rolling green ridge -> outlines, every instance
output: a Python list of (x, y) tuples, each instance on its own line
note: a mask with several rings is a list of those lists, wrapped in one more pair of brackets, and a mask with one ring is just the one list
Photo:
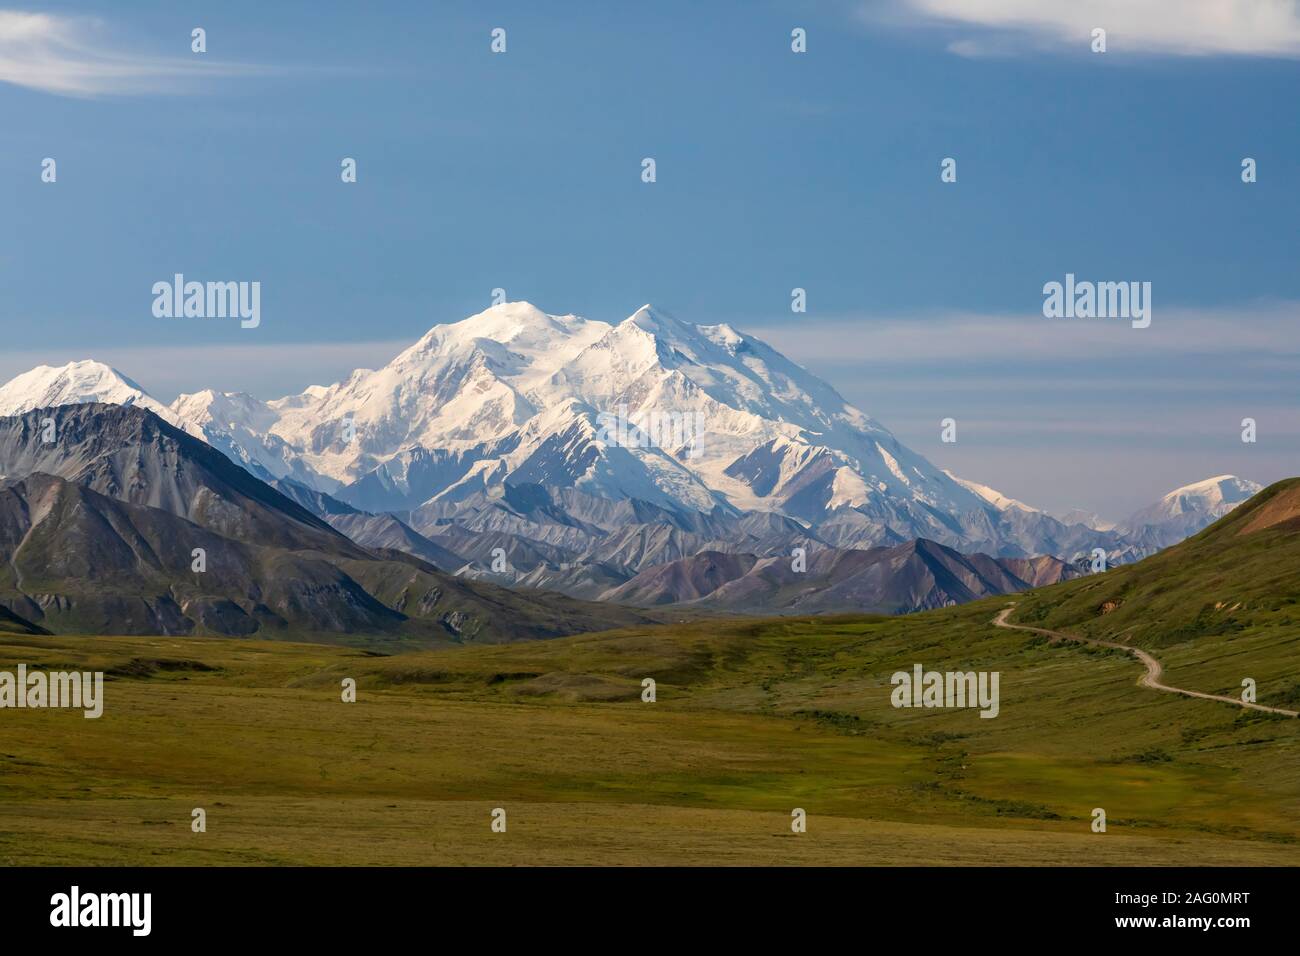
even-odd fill
[(1300, 700), (1300, 478), (1272, 485), (1197, 535), (1139, 563), (1027, 593), (1019, 598), (1016, 622), (1132, 644), (1157, 654), (1171, 682), (1206, 692), (1239, 695), (1243, 677), (1257, 681), (1259, 702), (1296, 710)]

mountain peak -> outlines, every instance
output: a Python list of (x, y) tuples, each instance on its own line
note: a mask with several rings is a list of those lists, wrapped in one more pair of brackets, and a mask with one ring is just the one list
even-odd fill
[(1167, 546), (1229, 512), (1261, 490), (1262, 486), (1254, 482), (1231, 475), (1221, 475), (1180, 487), (1168, 493), (1157, 502), (1131, 515), (1119, 529), (1124, 532), (1140, 533), (1145, 529), (1174, 529), (1168, 533), (1160, 532), (1154, 542), (1157, 547)]
[(561, 342), (568, 340), (582, 342), (609, 329), (606, 323), (594, 322), (577, 315), (549, 315), (528, 301), (511, 301), (497, 304), (459, 321), (436, 324), (413, 346), (396, 359), (397, 363), (413, 358), (421, 362), (429, 355), (482, 349), (487, 341), (527, 355), (549, 351)]
[(525, 300), (517, 300), (498, 303), (455, 324), (464, 326), (518, 322), (545, 322), (551, 317), (532, 303)]
[(683, 347), (695, 359), (700, 360), (713, 353), (717, 347), (732, 355), (753, 341), (727, 324), (701, 325), (679, 319), (671, 313), (646, 303), (621, 324), (620, 328), (635, 327), (668, 345)]
[(1250, 497), (1263, 488), (1258, 483), (1229, 474), (1209, 478), (1180, 487), (1166, 494), (1162, 500), (1166, 502), (1172, 502), (1181, 498), (1191, 498), (1202, 499), (1212, 505), (1227, 503), (1237, 503)]
[(648, 332), (677, 331), (683, 329), (694, 329), (694, 325), (678, 320), (675, 316), (648, 303), (638, 309), (624, 321), (624, 325), (634, 325)]
[(61, 366), (41, 365), (20, 376), (16, 379), (47, 382), (65, 381), (73, 383), (114, 387), (121, 385), (143, 393), (143, 389), (135, 382), (111, 366), (93, 359), (85, 359), (67, 363)]
[(152, 411), (170, 422), (174, 421), (172, 414), (165, 406), (155, 400), (137, 383), (105, 363), (87, 359), (60, 366), (39, 366), (14, 378), (0, 388), (0, 415), (17, 415), (34, 409), (73, 404), (96, 403), (138, 406)]

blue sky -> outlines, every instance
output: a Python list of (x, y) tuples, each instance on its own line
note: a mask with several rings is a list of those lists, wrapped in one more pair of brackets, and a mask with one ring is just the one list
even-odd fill
[[(0, 19), (0, 202), (8, 227), (0, 232), (0, 376), (87, 356), (109, 361), (163, 399), (208, 385), (274, 397), (385, 360), (432, 325), (480, 311), (495, 286), (546, 309), (617, 321), (648, 301), (699, 323), (726, 321), (777, 344), (937, 463), (1037, 505), (1124, 514), (1177, 485), (1228, 471), (1265, 482), (1300, 472), (1300, 268), (1296, 267), (1300, 216), (1300, 30), (1294, 4), (1223, 0), (1239, 12), (1226, 28), (1206, 0), (1036, 0), (661, 3), (135, 2), (30, 4), (46, 21)], [(191, 278), (260, 280), (262, 325), (154, 319), (150, 287), (179, 271)], [(1042, 285), (1070, 273), (1096, 280), (1152, 282), (1153, 325), (1042, 318)], [(1090, 53), (1087, 22), (1109, 23), (1107, 53)], [(939, 418), (958, 418), (958, 444), (939, 444)], [(1241, 418), (1260, 420), (1259, 444), (1239, 442)], [(341, 157), (358, 159), (359, 183), (339, 182)], [(809, 312), (789, 312), (792, 287), (808, 289)], [(490, 54), (490, 29), (506, 28), (508, 53)], [(939, 182), (941, 158), (957, 158), (958, 182)], [(808, 53), (790, 52), (790, 29), (808, 30)], [(1258, 160), (1259, 182), (1241, 183), (1242, 157)], [(207, 30), (208, 53), (190, 53), (192, 27)], [(58, 183), (40, 182), (40, 161), (57, 159)], [(656, 158), (658, 182), (640, 182), (644, 156)], [(1256, 7), (1274, 16), (1262, 29), (1247, 28)]]

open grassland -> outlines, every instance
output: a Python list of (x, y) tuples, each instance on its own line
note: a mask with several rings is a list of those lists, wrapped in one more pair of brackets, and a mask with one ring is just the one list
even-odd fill
[[(902, 618), (843, 618), (691, 623), (529, 643), (382, 656), (342, 647), (208, 639), (0, 636), (0, 668), (106, 670), (104, 717), (88, 721), (75, 711), (0, 710), (0, 863), (365, 864), (1013, 864), (1292, 864), (1300, 862), (1300, 722), (1140, 688), (1141, 666), (1125, 653), (1058, 644), (990, 625), (1005, 598)], [(1284, 684), (1300, 679), (1300, 660), (1275, 627), (1265, 624), (1236, 633), (1245, 655), (1200, 653), (1181, 642), (1156, 650), (1184, 686), (1210, 690), (1238, 687), (1243, 666)], [(995, 670), (1001, 672), (1001, 714), (981, 720), (978, 710), (894, 709), (889, 675), (917, 663), (933, 670)], [(190, 832), (193, 807), (207, 809), (208, 832)], [(508, 832), (491, 833), (490, 812), (506, 808)], [(807, 810), (807, 833), (791, 833), (790, 811)], [(341, 680), (358, 682), (358, 703), (340, 701)], [(1095, 807), (1107, 811), (1108, 833), (1089, 830)], [(657, 681), (657, 702), (641, 702), (641, 680)]]

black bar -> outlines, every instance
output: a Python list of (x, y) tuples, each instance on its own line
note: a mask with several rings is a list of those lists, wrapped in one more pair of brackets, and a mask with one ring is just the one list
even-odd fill
[[(677, 948), (696, 936), (770, 944), (785, 937), (805, 950), (840, 933), (864, 946), (895, 939), (938, 944), (1017, 941), (1066, 942), (1095, 939), (1180, 940), (1197, 936), (1216, 946), (1231, 945), (1261, 931), (1269, 936), (1296, 929), (1296, 869), (1190, 868), (1108, 869), (1061, 868), (587, 869), (281, 868), (54, 868), (0, 870), (0, 916), (6, 943), (34, 937), (145, 943), (274, 941), (372, 944), (382, 939), (427, 939), (428, 931), (453, 932), (438, 944), (459, 948), (476, 937), (484, 945), (515, 938), (534, 947), (596, 940), (617, 947)], [(83, 902), (88, 894), (150, 893), (148, 937), (135, 937), (132, 927), (52, 927), (53, 897), (75, 886)], [(1162, 925), (1164, 920), (1247, 920), (1247, 925)], [(1125, 919), (1153, 919), (1156, 925), (1118, 925)]]

